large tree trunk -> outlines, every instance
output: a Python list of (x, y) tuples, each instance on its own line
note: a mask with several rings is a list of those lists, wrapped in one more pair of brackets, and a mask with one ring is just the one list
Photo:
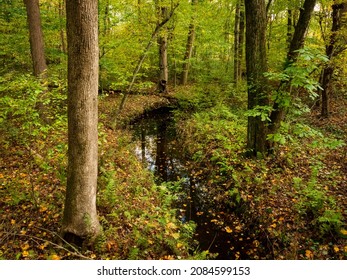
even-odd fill
[(194, 20), (195, 22), (195, 18), (194, 14), (195, 14), (194, 8), (196, 4), (197, 6), (198, 0), (192, 0), (191, 4), (193, 7), (193, 14), (189, 28), (187, 41), (186, 50), (183, 61), (181, 77), (180, 83), (184, 85), (186, 84), (188, 80), (188, 76), (190, 61), (192, 54), (195, 37), (195, 25)]
[(331, 85), (331, 80), (334, 70), (334, 66), (332, 61), (334, 57), (335, 57), (339, 54), (341, 45), (343, 45), (343, 49), (345, 46), (345, 42), (340, 42), (338, 33), (341, 28), (346, 24), (343, 18), (347, 11), (347, 3), (343, 3), (337, 4), (332, 5), (333, 12), (332, 15), (332, 24), (330, 40), (329, 44), (326, 48), (326, 54), (330, 60), (324, 69), (323, 69), (321, 77), (321, 88), (322, 86), (321, 95), (321, 116), (326, 118), (329, 117), (330, 111), (329, 104)]
[(29, 37), (33, 67), (33, 74), (36, 76), (40, 76), (47, 68), (44, 51), (44, 45), (43, 34), (41, 26), (40, 12), (39, 5), (39, 0), (23, 0), (26, 7), (27, 15), (27, 19), (29, 30)]
[(68, 161), (67, 187), (65, 205), (62, 229), (63, 235), (68, 241), (77, 242), (93, 239), (99, 233), (100, 227), (97, 215), (96, 206), (98, 147), (98, 133), (97, 129), (98, 121), (98, 63), (99, 59), (98, 38), (98, 12), (97, 1), (82, 0), (78, 1), (66, 0), (67, 26), (68, 54)]
[[(246, 63), (247, 71), (248, 93), (248, 110), (252, 110), (260, 106), (267, 106), (269, 101), (268, 99), (266, 85), (266, 79), (263, 74), (267, 71), (266, 42), (266, 21), (267, 21), (265, 4), (265, 0), (245, 0), (246, 26)], [(247, 149), (251, 155), (256, 156), (259, 154), (266, 154), (268, 149), (267, 144), (267, 130), (266, 123), (261, 120), (260, 116), (248, 116), (247, 143)]]

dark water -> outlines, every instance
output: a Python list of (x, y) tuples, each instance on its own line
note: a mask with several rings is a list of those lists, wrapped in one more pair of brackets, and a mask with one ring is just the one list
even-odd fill
[(176, 206), (179, 210), (178, 216), (184, 222), (192, 220), (197, 224), (195, 239), (199, 242), (198, 248), (200, 251), (209, 250), (209, 252), (218, 254), (217, 259), (227, 259), (248, 258), (241, 253), (246, 250), (245, 245), (238, 240), (245, 240), (242, 232), (233, 231), (233, 236), (229, 232), (225, 230), (226, 225), (223, 221), (228, 214), (218, 205), (213, 205), (201, 177), (197, 176), (198, 171), (192, 167), (186, 168), (187, 160), (182, 151), (182, 147), (176, 137), (175, 125), (172, 112), (167, 108), (163, 108), (147, 114), (132, 124), (132, 128), (137, 145), (135, 151), (138, 157), (143, 163), (149, 169), (156, 175), (157, 183), (164, 182), (175, 182), (180, 180), (183, 185), (183, 194), (178, 201)]

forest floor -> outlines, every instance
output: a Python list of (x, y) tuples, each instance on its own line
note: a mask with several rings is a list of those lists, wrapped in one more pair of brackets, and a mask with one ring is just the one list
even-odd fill
[[(35, 147), (29, 148), (13, 141), (10, 146), (2, 134), (0, 138), (0, 187), (0, 259), (110, 259), (139, 258), (165, 259), (176, 258), (172, 252), (162, 241), (170, 237), (175, 242), (179, 228), (168, 220), (162, 224), (156, 223), (158, 208), (152, 208), (160, 205), (160, 201), (154, 198), (139, 199), (139, 190), (127, 190), (127, 185), (134, 185), (134, 178), (138, 176), (136, 185), (151, 187), (151, 175), (143, 173), (142, 166), (134, 160), (128, 146), (120, 147), (130, 139), (125, 130), (117, 130), (118, 136), (114, 139), (116, 109), (121, 96), (111, 96), (100, 99), (100, 120), (103, 124), (102, 135), (104, 142), (101, 159), (106, 167), (110, 156), (115, 156), (114, 163), (117, 168), (118, 183), (123, 186), (119, 198), (127, 202), (127, 209), (113, 227), (105, 226), (123, 238), (104, 239), (104, 252), (93, 249), (82, 252), (65, 243), (59, 236), (59, 228), (61, 223), (65, 189), (65, 180), (57, 168), (44, 168), (36, 162), (46, 156), (39, 153), (55, 147), (57, 143), (45, 142), (44, 147), (38, 153)], [(323, 163), (318, 174), (312, 174), (312, 158), (327, 148), (319, 147), (310, 150), (284, 147), (277, 157), (267, 160), (261, 169), (249, 160), (245, 162), (263, 182), (259, 184), (245, 184), (245, 189), (241, 190), (242, 200), (248, 204), (247, 217), (256, 216), (258, 232), (262, 232), (262, 236), (259, 240), (266, 248), (267, 255), (260, 255), (252, 250), (259, 246), (256, 236), (254, 240), (254, 248), (250, 249), (249, 257), (263, 259), (347, 259), (347, 232), (346, 228), (347, 214), (347, 145), (340, 148), (324, 151), (318, 161)], [(309, 123), (334, 136), (339, 135), (347, 143), (347, 101), (343, 100), (333, 100), (331, 118), (321, 120), (316, 112), (310, 114)], [(169, 105), (169, 99), (153, 95), (136, 95), (129, 96), (120, 119), (124, 124), (141, 115), (145, 111)], [(330, 203), (326, 197), (332, 197), (334, 206), (342, 216), (326, 216), (327, 222), (321, 220), (320, 224), (328, 227), (323, 236), (317, 229), (318, 218), (310, 217), (310, 211), (316, 209), (315, 203)], [(144, 233), (147, 240), (141, 241), (157, 252), (143, 254), (131, 249), (138, 245), (133, 239), (139, 238), (138, 232), (131, 237), (128, 232), (137, 230)], [(138, 212), (137, 207), (152, 209), (147, 216), (148, 234), (144, 228), (142, 216), (128, 217), (128, 213)], [(319, 186), (320, 192), (307, 193), (295, 187), (295, 178), (302, 178), (303, 181), (296, 180), (297, 185), (304, 183)], [(303, 211), (311, 207), (303, 218), (293, 206), (304, 196), (311, 198), (307, 205), (301, 205)], [(178, 242), (173, 245), (177, 250), (176, 254), (185, 258), (187, 249), (182, 243)], [(59, 158), (51, 159), (51, 166), (64, 167), (63, 156)], [(231, 225), (226, 227), (231, 232), (240, 233), (239, 225)], [(105, 222), (107, 207), (100, 207), (100, 216)], [(119, 153), (107, 155), (109, 149), (119, 149)], [(117, 142), (124, 133), (123, 144)], [(60, 141), (64, 142), (66, 135), (62, 135)], [(162, 243), (155, 249), (155, 242)], [(151, 237), (154, 231), (157, 237)], [(338, 232), (333, 232), (336, 225)], [(111, 201), (102, 201), (106, 204)], [(159, 214), (164, 215), (165, 210)], [(130, 174), (126, 173), (133, 169)]]
[[(119, 128), (146, 111), (169, 105), (168, 99), (154, 95), (149, 96), (133, 95), (128, 97), (124, 108), (115, 125), (115, 116), (122, 96), (100, 97), (100, 121), (102, 125), (99, 130), (100, 152), (100, 166), (98, 204), (100, 219), (105, 232), (100, 248), (78, 249), (62, 240), (59, 230), (62, 220), (66, 181), (66, 130), (62, 130), (58, 135), (51, 135), (46, 139), (33, 142), (28, 145), (8, 139), (2, 134), (0, 138), (0, 259), (161, 259), (186, 258), (188, 250), (179, 229), (175, 224), (174, 212), (167, 209), (171, 203), (164, 189), (153, 189), (154, 182), (152, 174), (143, 168), (132, 152), (131, 136), (127, 130)], [(112, 187), (117, 183), (117, 191)], [(187, 227), (187, 237), (191, 233)], [(139, 232), (143, 235), (140, 239)], [(164, 200), (168, 200), (167, 206)]]

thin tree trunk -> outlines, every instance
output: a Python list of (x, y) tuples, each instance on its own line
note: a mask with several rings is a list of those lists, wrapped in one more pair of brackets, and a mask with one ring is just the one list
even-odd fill
[(78, 1), (66, 0), (67, 26), (68, 54), (68, 161), (67, 184), (62, 230), (64, 238), (70, 242), (79, 243), (85, 241), (92, 241), (98, 235), (100, 228), (96, 208), (97, 177), (98, 161), (98, 132), (97, 128), (98, 122), (98, 64), (99, 60), (98, 37), (98, 12), (97, 1), (82, 0)]
[(238, 79), (239, 81), (242, 79), (243, 71), (242, 67), (243, 55), (244, 48), (245, 28), (245, 9), (243, 1), (241, 1), (240, 8), (240, 13), (239, 32), (239, 40), (238, 59)]
[(119, 106), (118, 113), (123, 109), (126, 99), (127, 95), (131, 90), (135, 82), (138, 72), (139, 72), (144, 61), (147, 56), (149, 50), (162, 27), (168, 22), (173, 15), (175, 10), (178, 6), (178, 3), (176, 6), (171, 9), (170, 14), (159, 23), (157, 25), (151, 36), (151, 37), (145, 49), (136, 66), (132, 77), (132, 81), (131, 81), (127, 90), (124, 94)]
[(292, 10), (288, 8), (287, 13), (287, 41), (288, 49), (289, 51), (291, 41), (292, 39), (293, 33), (292, 35), (293, 31), (293, 21)]
[(244, 37), (245, 27), (245, 16), (243, 0), (239, 0), (239, 1), (236, 6), (235, 15), (234, 37), (234, 81), (236, 86), (237, 86), (242, 77), (242, 65)]
[(237, 85), (239, 80), (239, 51), (240, 45), (239, 47), (240, 28), (240, 2), (244, 0), (239, 0), (236, 5), (235, 12), (235, 16), (234, 35), (234, 81), (235, 85)]
[[(158, 37), (159, 57), (159, 72), (158, 87), (158, 91), (161, 93), (166, 93), (167, 91), (168, 75), (168, 59), (167, 55), (168, 40), (167, 35), (168, 37), (168, 29), (165, 27), (159, 35)], [(157, 7), (158, 17), (158, 25), (163, 18), (167, 18), (168, 11), (168, 7), (164, 6), (160, 3), (158, 3), (156, 9)], [(160, 2), (162, 1), (157, 1)]]
[(59, 12), (59, 17), (60, 29), (61, 47), (61, 51), (64, 53), (68, 52), (67, 51), (65, 39), (65, 29), (62, 23), (63, 22), (63, 18), (65, 18), (65, 11), (64, 9), (65, 5), (64, 1), (66, 0), (62, 0), (60, 1), (59, 2), (59, 8), (58, 6)]
[(180, 80), (181, 85), (183, 85), (187, 84), (188, 80), (188, 76), (189, 70), (190, 60), (192, 56), (193, 48), (195, 37), (195, 22), (194, 24), (195, 18), (195, 14), (194, 7), (198, 4), (198, 0), (192, 0), (191, 4), (193, 10), (193, 14), (189, 28), (187, 41), (186, 50), (183, 61), (181, 77), (181, 82)]
[(23, 0), (26, 7), (27, 15), (27, 19), (29, 30), (29, 37), (33, 67), (33, 73), (36, 77), (42, 75), (47, 68), (45, 56), (44, 51), (44, 45), (43, 34), (41, 26), (41, 22), (39, 4), (39, 0)]

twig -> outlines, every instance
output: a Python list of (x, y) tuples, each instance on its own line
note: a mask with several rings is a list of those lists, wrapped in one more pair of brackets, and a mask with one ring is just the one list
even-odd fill
[(216, 232), (212, 241), (209, 246), (207, 250), (209, 251), (213, 244), (216, 238), (218, 233)]
[(36, 226), (33, 226), (36, 228), (41, 230), (46, 231), (53, 235), (57, 237), (61, 240), (67, 245), (71, 247), (77, 254), (81, 254), (80, 253), (77, 248), (72, 245), (72, 244), (68, 242), (58, 234), (47, 229)]
[(46, 242), (54, 246), (58, 249), (64, 250), (65, 251), (69, 253), (74, 256), (84, 259), (88, 260), (92, 260), (92, 258), (87, 257), (78, 252), (73, 252), (66, 248), (60, 245), (48, 240), (38, 237), (30, 235), (24, 234), (12, 233), (8, 233), (8, 235), (18, 236), (23, 237), (32, 238), (30, 239), (38, 240), (44, 242)]

